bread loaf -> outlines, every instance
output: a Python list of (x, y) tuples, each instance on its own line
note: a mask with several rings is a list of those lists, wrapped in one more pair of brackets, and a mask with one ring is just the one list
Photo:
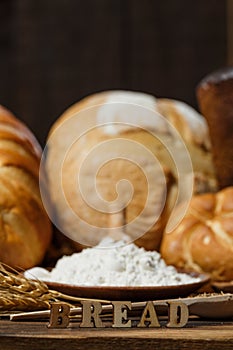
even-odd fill
[(194, 193), (198, 193), (213, 192), (217, 190), (216, 176), (212, 156), (212, 149), (209, 134), (209, 130), (205, 119), (196, 111), (191, 107), (185, 103), (180, 101), (169, 99), (161, 99), (157, 99), (157, 109), (176, 129), (180, 134), (183, 139), (188, 150), (191, 158), (194, 174)]
[(39, 172), (41, 153), (41, 149), (36, 139), (26, 126), (12, 115), (8, 110), (0, 106), (0, 214), (0, 261), (14, 267), (29, 268), (40, 263), (43, 258), (50, 241), (51, 235), (51, 225), (44, 208), (41, 200), (39, 186)]
[(162, 256), (168, 264), (174, 265), (178, 267), (199, 272), (204, 272), (209, 273), (214, 281), (228, 281), (233, 280), (233, 187), (229, 187), (216, 193), (211, 193), (194, 196), (191, 201), (190, 206), (184, 218), (178, 226), (170, 233), (165, 234), (162, 241), (161, 250)]
[[(168, 218), (171, 201), (174, 205), (174, 194), (177, 190), (178, 179), (175, 161), (169, 153), (166, 147), (168, 144), (177, 157), (182, 158), (182, 152), (172, 137), (166, 120), (176, 127), (178, 132), (184, 137), (184, 141), (194, 160), (193, 164), (196, 175), (203, 178), (202, 184), (197, 191), (204, 187), (209, 189), (214, 186), (214, 177), (207, 126), (205, 120), (190, 107), (177, 101), (155, 99), (154, 97), (146, 94), (126, 91), (107, 91), (90, 96), (71, 106), (54, 124), (49, 134), (46, 162), (46, 168), (49, 180), (50, 194), (57, 213), (56, 219), (60, 229), (75, 240), (90, 245), (96, 244), (107, 232), (101, 232), (101, 228), (110, 226), (107, 205), (116, 198), (116, 184), (122, 179), (128, 179), (135, 191), (132, 200), (125, 209), (125, 222), (129, 223), (139, 216), (145, 206), (148, 191), (146, 179), (142, 171), (154, 172), (153, 184), (150, 188), (154, 203), (148, 207), (148, 212), (141, 216), (141, 221), (137, 224), (142, 227), (147, 225), (148, 218), (158, 215), (158, 220), (136, 243), (148, 249), (158, 249), (160, 244), (163, 230)], [(78, 174), (89, 153), (102, 143), (116, 140), (120, 138), (141, 145), (147, 150), (158, 160), (161, 169), (153, 167), (151, 161), (143, 162), (144, 156), (142, 151), (131, 151), (131, 162), (123, 159), (116, 159), (103, 165), (95, 178), (96, 165), (104, 154), (98, 147), (94, 157), (86, 169), (85, 181), (78, 190)], [(107, 201), (105, 212), (97, 210), (86, 203), (81, 193), (85, 187), (85, 192), (91, 199), (94, 191), (92, 183), (95, 183), (101, 196)], [(120, 141), (117, 145), (117, 149), (122, 155), (131, 147)], [(81, 222), (77, 223), (73, 213), (89, 224), (90, 229), (88, 233)], [(111, 158), (116, 158), (114, 151), (110, 147), (105, 149), (105, 153)], [(148, 110), (161, 113), (164, 118), (150, 117)], [(78, 139), (79, 132), (87, 129), (92, 125), (99, 125), (93, 128)], [(165, 177), (166, 189), (161, 185), (163, 180), (159, 172), (162, 168)], [(91, 231), (91, 224), (99, 227), (98, 236)], [(127, 202), (127, 190), (121, 192), (123, 202)], [(130, 127), (128, 118), (139, 127)], [(136, 166), (137, 161), (142, 163), (142, 169)], [(138, 106), (132, 113), (131, 105)], [(79, 112), (80, 119), (72, 117)], [(191, 175), (192, 169), (186, 174), (187, 178)], [(126, 232), (133, 238), (134, 232)], [(109, 125), (109, 121), (120, 124)], [(157, 133), (157, 138), (152, 135), (153, 131)], [(59, 176), (62, 165), (62, 177)], [(159, 139), (163, 140), (164, 144)]]
[(201, 112), (206, 119), (208, 123), (212, 145), (213, 159), (220, 188), (222, 188), (233, 185), (233, 67), (229, 67), (212, 73), (205, 77), (199, 84), (197, 88), (197, 96), (200, 109)]

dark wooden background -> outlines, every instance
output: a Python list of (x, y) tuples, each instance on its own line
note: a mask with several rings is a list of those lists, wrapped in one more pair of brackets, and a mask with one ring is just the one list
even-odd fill
[(127, 89), (144, 91), (159, 97), (167, 97), (180, 99), (196, 107), (195, 87), (203, 76), (227, 64), (226, 1), (214, 0), (142, 0), (0, 0), (0, 103), (8, 107), (31, 128), (43, 145), (50, 126), (63, 110), (79, 99), (94, 92), (109, 89)]

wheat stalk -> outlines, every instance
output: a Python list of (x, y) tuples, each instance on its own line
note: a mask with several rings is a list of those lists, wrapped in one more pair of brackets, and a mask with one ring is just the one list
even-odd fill
[(37, 298), (30, 296), (24, 295), (14, 294), (7, 292), (0, 292), (0, 310), (3, 311), (9, 311), (16, 310), (20, 311), (35, 310), (40, 310), (49, 308), (51, 300), (43, 300), (43, 298)]
[(32, 280), (28, 279), (22, 274), (16, 270), (7, 266), (0, 262), (0, 311), (32, 311), (46, 309), (50, 309), (50, 303), (53, 302), (64, 301), (72, 307), (79, 303), (83, 300), (94, 300), (108, 303), (110, 301), (93, 299), (88, 299), (71, 296), (49, 289), (47, 285), (43, 282), (39, 280)]
[(21, 310), (37, 310), (41, 309), (48, 308), (50, 303), (54, 299), (49, 290), (47, 286), (43, 282), (35, 280), (36, 281), (29, 280), (15, 270), (1, 263), (0, 264), (0, 311)]

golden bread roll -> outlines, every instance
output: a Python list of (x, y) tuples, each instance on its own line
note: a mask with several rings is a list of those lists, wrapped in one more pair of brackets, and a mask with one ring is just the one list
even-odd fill
[(39, 186), (39, 172), (41, 153), (41, 149), (36, 139), (27, 127), (17, 119), (6, 109), (0, 106), (0, 261), (14, 267), (29, 268), (38, 264), (41, 262), (51, 239), (51, 224), (46, 213), (41, 200)]
[(199, 272), (205, 272), (210, 274), (213, 280), (218, 281), (228, 281), (233, 280), (233, 187), (229, 187), (216, 193), (212, 193), (197, 195), (192, 198), (189, 208), (185, 216), (179, 225), (170, 233), (164, 234), (161, 246), (161, 252), (162, 256), (168, 264), (174, 265), (178, 267)]
[(212, 145), (213, 155), (213, 159), (220, 188), (222, 188), (233, 185), (233, 67), (229, 67), (212, 73), (205, 77), (199, 84), (197, 88), (197, 97), (201, 113), (206, 118), (209, 128)]
[[(214, 178), (207, 127), (205, 120), (190, 107), (177, 101), (165, 100), (159, 100), (150, 95), (136, 92), (124, 91), (106, 91), (88, 97), (75, 104), (65, 111), (52, 127), (49, 135), (46, 156), (46, 168), (49, 181), (50, 194), (57, 214), (56, 218), (58, 227), (73, 239), (88, 245), (97, 244), (106, 233), (100, 230), (104, 227), (112, 227), (111, 217), (108, 213), (108, 203), (115, 200), (117, 196), (116, 185), (122, 179), (128, 179), (134, 190), (134, 195), (130, 203), (126, 206), (124, 219), (126, 224), (131, 222), (142, 213), (145, 206), (148, 192), (147, 180), (142, 171), (153, 174), (153, 183), (150, 190), (153, 200), (137, 225), (147, 227), (148, 221), (154, 216), (158, 215), (158, 220), (143, 236), (136, 240), (137, 244), (143, 246), (147, 249), (158, 249), (161, 241), (163, 230), (168, 218), (170, 203), (174, 204), (174, 197), (171, 193), (177, 191), (178, 176), (175, 161), (165, 146), (169, 145), (182, 163), (183, 152), (172, 136), (167, 121), (174, 125), (184, 138), (184, 142), (195, 159), (193, 165), (196, 173), (204, 178), (205, 188), (213, 186)], [(121, 155), (125, 154), (130, 148), (126, 141), (141, 145), (159, 162), (160, 166), (154, 166), (151, 160), (145, 161), (143, 150), (131, 151), (129, 160), (121, 159), (115, 159), (115, 150), (109, 146), (104, 151), (97, 147), (105, 142), (110, 145), (110, 142), (120, 139), (125, 140), (118, 143), (116, 148)], [(92, 200), (94, 191), (92, 183), (96, 183), (99, 193), (106, 202), (105, 212), (97, 209), (87, 204), (81, 192), (85, 192), (86, 196)], [(96, 146), (96, 153), (85, 169), (85, 181), (78, 187), (78, 175), (83, 164)], [(81, 222), (77, 223), (73, 213), (90, 226), (97, 226), (99, 230), (97, 235), (91, 230), (87, 231)], [(95, 173), (96, 167), (106, 154), (112, 161), (107, 162)], [(127, 202), (127, 189), (121, 191), (123, 203)], [(134, 239), (136, 234), (127, 228), (125, 233)], [(150, 116), (151, 111), (161, 113), (163, 117)], [(129, 117), (138, 127), (128, 125)], [(91, 125), (91, 119), (93, 124), (98, 126), (85, 132)], [(192, 174), (191, 168), (186, 175), (188, 179)], [(80, 119), (72, 117), (79, 112)], [(109, 121), (121, 124), (109, 125)], [(136, 166), (137, 161), (141, 164), (142, 168)], [(85, 133), (79, 138), (80, 130)], [(154, 137), (153, 132), (160, 136)], [(132, 113), (131, 105), (135, 108)]]

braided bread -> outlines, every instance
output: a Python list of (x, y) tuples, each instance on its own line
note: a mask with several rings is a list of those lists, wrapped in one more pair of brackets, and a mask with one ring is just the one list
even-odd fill
[(191, 201), (190, 206), (182, 222), (170, 233), (165, 233), (161, 247), (161, 253), (166, 262), (175, 266), (200, 272), (206, 272), (211, 274), (213, 280), (220, 281), (228, 281), (233, 280), (233, 187), (229, 187), (217, 193), (211, 193), (194, 196)]
[(40, 263), (50, 242), (51, 236), (51, 225), (43, 206), (40, 195), (39, 186), (39, 170), (41, 154), (41, 149), (36, 139), (27, 127), (17, 119), (6, 109), (0, 106), (0, 261), (15, 267), (28, 268)]

